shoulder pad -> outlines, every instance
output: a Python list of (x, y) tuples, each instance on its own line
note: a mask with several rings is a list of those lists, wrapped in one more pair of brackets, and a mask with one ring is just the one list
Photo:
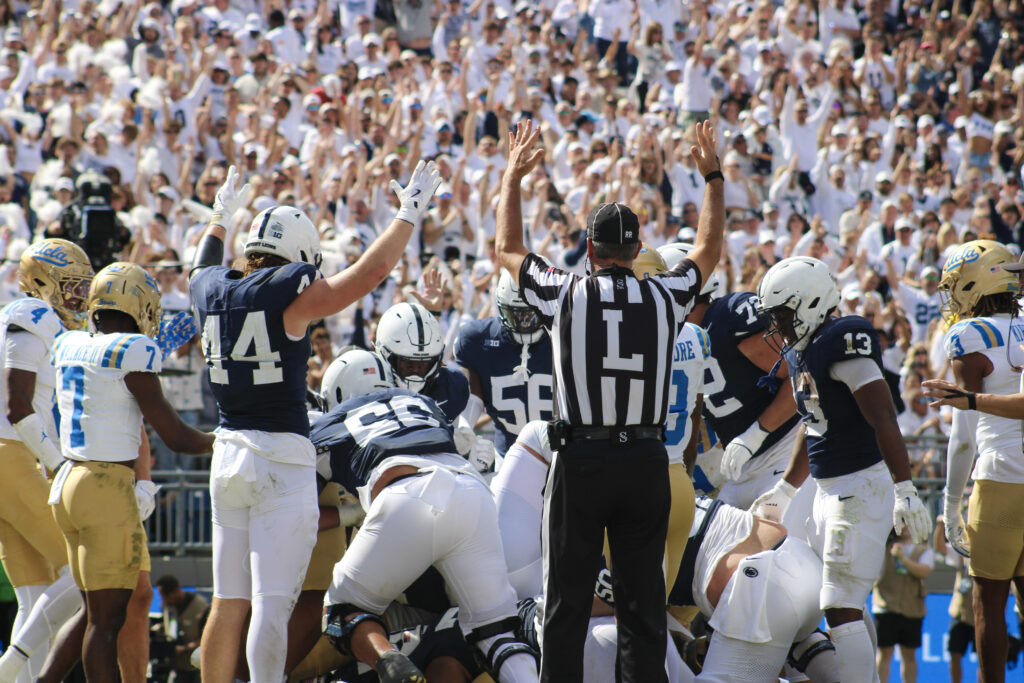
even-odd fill
[(0, 311), (0, 316), (8, 326), (16, 326), (40, 338), (50, 347), (53, 343), (55, 338), (64, 330), (62, 322), (50, 305), (43, 301), (33, 298), (21, 298), (10, 303)]
[(270, 270), (270, 273), (265, 281), (266, 284), (271, 284), (276, 287), (280, 287), (286, 292), (293, 288), (292, 295), (296, 296), (304, 289), (314, 282), (321, 275), (314, 265), (303, 262), (294, 262)]
[(999, 347), (1005, 344), (1004, 336), (997, 326), (988, 318), (973, 318), (958, 322), (949, 329), (946, 335), (944, 344), (947, 355), (951, 359), (972, 353), (984, 351), (988, 349)]
[(103, 357), (103, 366), (115, 368), (129, 372), (146, 372), (159, 373), (161, 369), (161, 352), (155, 341), (148, 337), (140, 334), (124, 334), (109, 343)]
[(766, 329), (769, 323), (768, 319), (758, 314), (757, 301), (757, 295), (751, 292), (741, 292), (727, 296), (725, 304), (729, 313), (722, 311), (720, 316), (716, 318), (715, 322), (727, 328), (737, 337), (746, 337)]
[(702, 353), (704, 359), (708, 358), (711, 354), (711, 344), (710, 339), (706, 331), (701, 327), (693, 323), (687, 322), (685, 324), (685, 328), (690, 330), (698, 340)]

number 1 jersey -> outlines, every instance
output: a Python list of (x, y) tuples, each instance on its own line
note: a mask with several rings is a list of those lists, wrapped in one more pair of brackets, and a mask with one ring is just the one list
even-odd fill
[(297, 262), (278, 267), (258, 270), (243, 278), (239, 272), (220, 266), (207, 267), (195, 272), (190, 281), (190, 291), (202, 330), (202, 345), (212, 389), (219, 408), (219, 426), (227, 429), (293, 433), (308, 437), (309, 424), (305, 406), (307, 362), (311, 352), (308, 334), (297, 340), (289, 338), (284, 329), (283, 313), (302, 291), (318, 277), (318, 270), (311, 264)]

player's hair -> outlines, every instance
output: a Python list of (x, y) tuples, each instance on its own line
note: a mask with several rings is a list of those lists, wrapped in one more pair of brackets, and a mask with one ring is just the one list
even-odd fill
[(1015, 292), (1003, 292), (983, 296), (979, 299), (972, 312), (974, 317), (987, 317), (1002, 314), (1008, 314), (1015, 315), (1019, 313), (1020, 309), (1017, 298), (1018, 294)]
[(234, 265), (235, 269), (241, 271), (244, 277), (258, 270), (268, 268), (278, 267), (289, 264), (288, 260), (274, 254), (260, 253), (252, 253), (237, 260)]
[(593, 246), (594, 256), (598, 259), (608, 261), (632, 261), (636, 252), (637, 246), (635, 243), (620, 244), (601, 242), (592, 242)]

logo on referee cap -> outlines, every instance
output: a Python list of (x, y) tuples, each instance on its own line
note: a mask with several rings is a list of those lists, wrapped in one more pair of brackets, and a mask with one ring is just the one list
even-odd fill
[(615, 244), (636, 244), (639, 240), (639, 220), (633, 211), (624, 204), (614, 202), (601, 204), (591, 211), (587, 221), (587, 233), (592, 242)]

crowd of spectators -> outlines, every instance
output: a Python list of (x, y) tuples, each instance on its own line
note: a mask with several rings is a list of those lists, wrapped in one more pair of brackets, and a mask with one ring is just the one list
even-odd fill
[[(584, 270), (581, 230), (591, 206), (612, 199), (629, 203), (641, 220), (643, 241), (655, 245), (693, 238), (704, 185), (689, 155), (695, 121), (713, 120), (726, 178), (728, 247), (720, 266), (723, 290), (754, 289), (765, 269), (787, 255), (814, 255), (834, 267), (845, 311), (871, 318), (888, 346), (884, 361), (905, 408), (900, 420), (907, 434), (944, 433), (946, 420), (921, 399), (920, 378), (945, 375), (937, 284), (946, 255), (961, 242), (985, 236), (1019, 251), (1024, 242), (1021, 166), (1024, 155), (1024, 49), (1022, 0), (936, 1), (860, 0), (692, 0), (399, 0), (283, 1), (0, 0), (0, 249), (7, 259), (0, 273), (0, 300), (16, 297), (16, 262), (21, 249), (42, 235), (76, 237), (67, 213), (84, 200), (83, 182), (101, 172), (109, 183), (101, 197), (115, 212), (123, 235), (101, 258), (134, 260), (154, 268), (170, 311), (189, 307), (182, 264), (187, 264), (228, 166), (236, 165), (252, 188), (247, 209), (229, 232), (228, 258), (238, 257), (251, 216), (276, 203), (300, 206), (321, 230), (327, 275), (354, 263), (397, 208), (389, 181), (404, 181), (420, 158), (435, 159), (445, 180), (428, 217), (417, 228), (399, 268), (364, 302), (325, 322), (311, 370), (311, 387), (339, 347), (372, 341), (374, 321), (395, 301), (423, 297), (422, 273), (437, 268), (443, 276), (441, 325), (450, 343), (463, 319), (492, 314), (494, 212), (510, 126), (523, 116), (541, 123), (548, 162), (523, 183), (529, 246), (564, 268)], [(191, 421), (204, 419), (198, 343), (168, 363), (167, 392)], [(185, 466), (166, 453), (162, 465)]]

